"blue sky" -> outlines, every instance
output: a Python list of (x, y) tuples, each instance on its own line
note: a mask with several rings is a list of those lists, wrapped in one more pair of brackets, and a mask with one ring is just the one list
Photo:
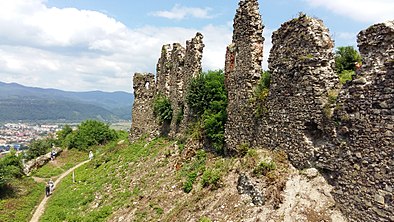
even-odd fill
[[(186, 40), (192, 38), (197, 31), (203, 33), (205, 46), (202, 66), (205, 70), (222, 68), (224, 64), (225, 46), (231, 42), (232, 22), (238, 4), (238, 0), (201, 0), (197, 1), (185, 0), (148, 0), (142, 1), (116, 0), (0, 0), (0, 82), (16, 82), (24, 85), (75, 91), (101, 90), (106, 91), (132, 91), (132, 75), (136, 72), (155, 72), (156, 63), (160, 53), (161, 45), (168, 43), (179, 42), (184, 45)], [(357, 33), (375, 23), (394, 19), (394, 0), (267, 0), (259, 1), (260, 9), (265, 27), (264, 34), (266, 39), (264, 51), (264, 61), (268, 59), (272, 31), (277, 30), (281, 24), (297, 16), (301, 12), (322, 19), (331, 32), (337, 46), (351, 45), (356, 46), (356, 37)], [(266, 61), (262, 67), (267, 68)]]

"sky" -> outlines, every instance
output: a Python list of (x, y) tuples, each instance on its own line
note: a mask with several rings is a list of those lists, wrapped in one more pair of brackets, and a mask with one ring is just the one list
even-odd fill
[[(155, 72), (156, 64), (161, 52), (161, 45), (178, 42), (183, 45), (199, 31), (204, 35), (203, 70), (223, 69), (226, 46), (231, 43), (233, 20), (239, 0), (146, 0), (142, 1), (128, 0), (0, 0), (0, 81), (9, 83), (13, 82), (29, 86), (45, 88), (53, 88), (71, 91), (121, 91), (132, 92), (132, 77), (135, 72)], [(282, 23), (296, 17), (301, 12), (322, 19), (328, 28), (337, 46), (357, 46), (356, 37), (358, 32), (376, 23), (394, 19), (394, 0), (260, 0), (260, 11), (265, 27), (263, 35), (265, 39), (263, 68), (266, 70), (272, 32), (278, 29)]]

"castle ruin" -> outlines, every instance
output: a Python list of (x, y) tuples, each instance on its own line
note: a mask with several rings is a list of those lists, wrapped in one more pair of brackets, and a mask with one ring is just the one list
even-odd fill
[[(229, 154), (236, 152), (243, 143), (251, 147), (260, 147), (285, 151), (293, 165), (300, 169), (311, 167), (317, 168), (334, 187), (333, 195), (341, 210), (350, 221), (394, 221), (394, 79), (394, 21), (376, 24), (358, 33), (358, 46), (363, 59), (362, 70), (342, 87), (334, 70), (333, 41), (328, 30), (321, 20), (302, 15), (282, 24), (272, 37), (273, 46), (268, 60), (271, 73), (271, 82), (268, 95), (264, 103), (267, 111), (259, 116), (254, 114), (258, 104), (253, 99), (253, 92), (260, 78), (263, 47), (263, 28), (257, 0), (241, 0), (234, 21), (233, 42), (227, 47), (225, 69), (225, 83), (228, 93), (227, 122), (225, 126), (225, 135), (226, 149)], [(198, 33), (195, 38), (188, 42), (186, 49), (176, 43), (172, 48), (168, 45), (163, 46), (162, 54), (157, 67), (157, 81), (154, 82), (152, 74), (134, 76), (135, 102), (133, 109), (133, 122), (131, 135), (137, 136), (159, 130), (149, 107), (155, 94), (161, 93), (169, 97), (174, 108), (174, 114), (183, 112), (183, 121), (180, 125), (170, 122), (170, 135), (181, 133), (189, 112), (185, 102), (186, 87), (191, 78), (201, 72), (202, 35)]]

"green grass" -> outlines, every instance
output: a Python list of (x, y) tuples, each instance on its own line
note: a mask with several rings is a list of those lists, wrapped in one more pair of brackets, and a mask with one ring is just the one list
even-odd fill
[(33, 179), (25, 177), (25, 178), (11, 181), (11, 187), (6, 187), (7, 191), (5, 194), (4, 192), (0, 193), (0, 221), (4, 222), (25, 221), (29, 221), (32, 215), (32, 211), (35, 206), (39, 204), (44, 195), (44, 184), (36, 183)]
[[(150, 185), (141, 179), (139, 184), (130, 189), (130, 181), (127, 176), (132, 174), (134, 168), (130, 168), (129, 164), (146, 161), (149, 159), (156, 158), (162, 148), (169, 145), (167, 140), (159, 138), (147, 143), (141, 140), (133, 144), (125, 144), (121, 146), (112, 143), (97, 149), (96, 156), (91, 162), (75, 170), (75, 183), (73, 183), (71, 175), (64, 178), (57, 188), (51, 199), (48, 201), (47, 208), (40, 221), (106, 221), (111, 214), (118, 209), (130, 203), (133, 199), (137, 200), (143, 194), (143, 190)], [(152, 210), (158, 215), (162, 214), (163, 210), (157, 205), (151, 206)], [(136, 217), (137, 221), (143, 219), (146, 212), (140, 212)]]
[(75, 149), (69, 149), (71, 150), (66, 150), (61, 153), (56, 159), (56, 164), (53, 163), (55, 162), (48, 162), (47, 164), (33, 172), (32, 175), (38, 177), (45, 178), (49, 178), (60, 175), (62, 173), (76, 165), (81, 162), (87, 159), (88, 154), (85, 152), (80, 151)]

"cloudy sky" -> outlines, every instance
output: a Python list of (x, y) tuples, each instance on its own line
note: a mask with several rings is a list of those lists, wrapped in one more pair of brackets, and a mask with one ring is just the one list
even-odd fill
[[(0, 0), (0, 82), (14, 82), (29, 86), (77, 91), (99, 90), (104, 91), (132, 91), (132, 75), (136, 72), (155, 72), (155, 67), (163, 44), (177, 42), (184, 44), (186, 40), (192, 38), (198, 30), (203, 34), (205, 44), (203, 66), (204, 70), (223, 68), (226, 45), (231, 42), (232, 22), (239, 0), (200, 0), (196, 1), (184, 0), (146, 0), (142, 1), (118, 0)], [(394, 0), (266, 0), (260, 1), (260, 9), (265, 27), (264, 34), (266, 38), (264, 59), (268, 59), (268, 53), (272, 31), (278, 29), (282, 23), (295, 17), (301, 12), (322, 19), (330, 30), (337, 46), (351, 45), (356, 46), (356, 36), (359, 31), (375, 23), (394, 19)]]

